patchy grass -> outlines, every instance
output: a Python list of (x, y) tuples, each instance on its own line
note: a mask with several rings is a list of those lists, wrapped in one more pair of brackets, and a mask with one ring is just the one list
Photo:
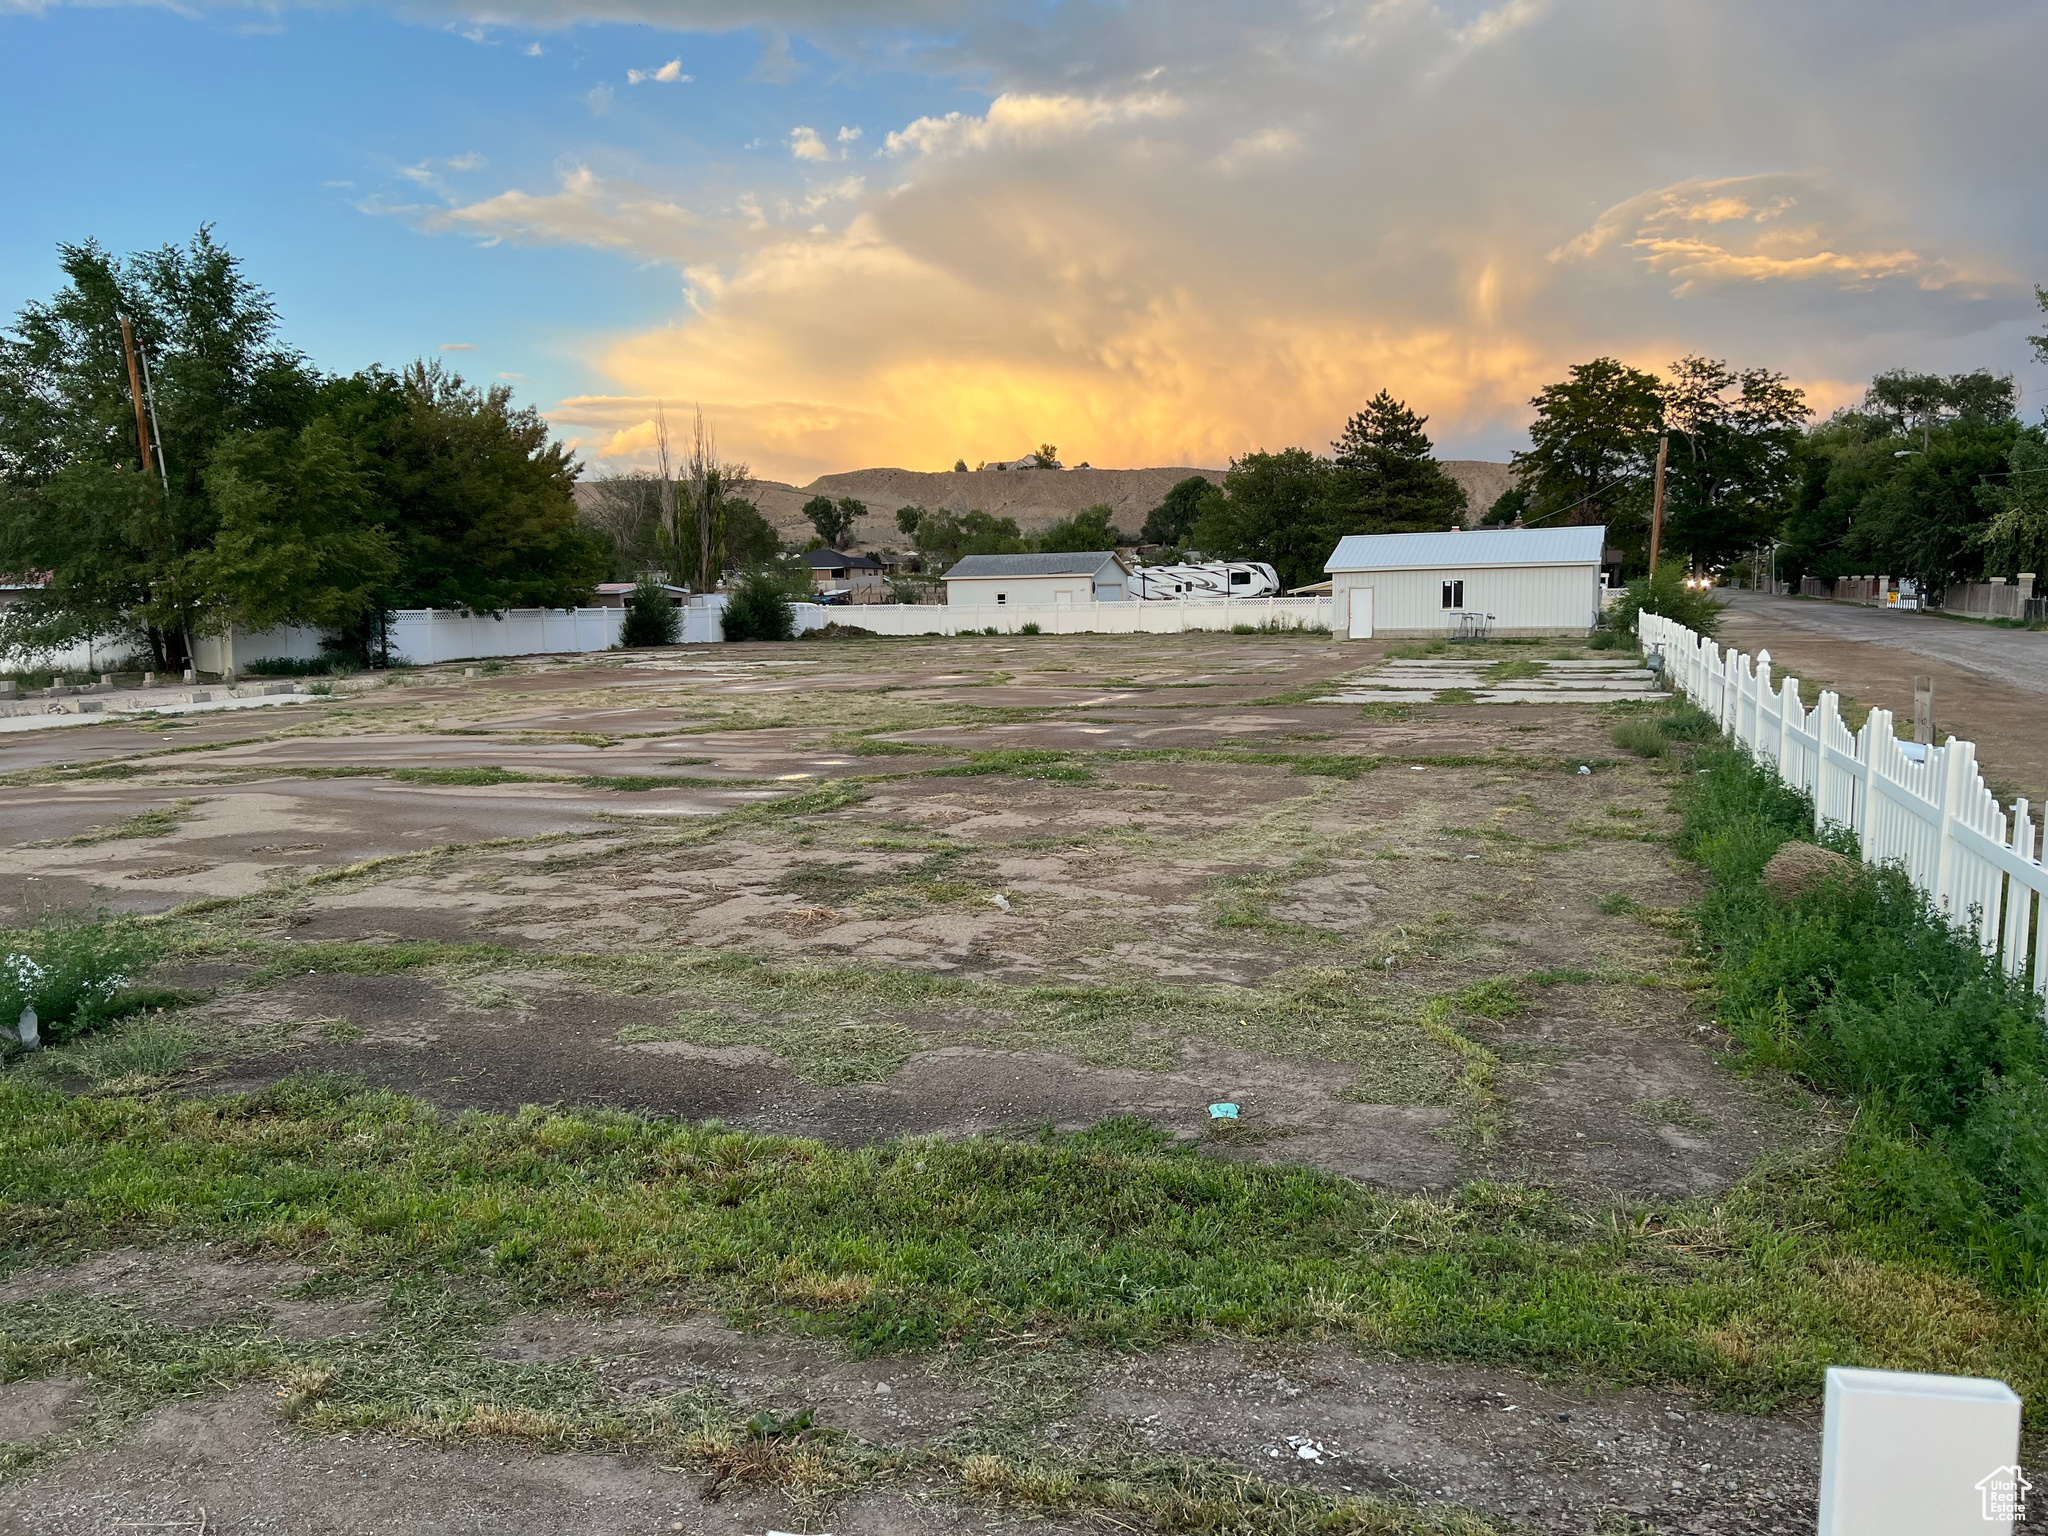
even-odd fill
[(1653, 759), (1665, 757), (1670, 751), (1669, 738), (1658, 721), (1638, 718), (1623, 720), (1612, 728), (1611, 737), (1617, 746), (1639, 757)]
[(597, 1112), (444, 1117), (402, 1096), (297, 1080), (264, 1095), (188, 1100), (68, 1097), (0, 1078), (0, 1159), (12, 1239), (32, 1250), (189, 1236), (318, 1264), (335, 1277), (494, 1277), (532, 1304), (677, 1293), (777, 1314), (790, 1271), (857, 1278), (845, 1301), (804, 1303), (809, 1322), (862, 1350), (972, 1345), (1024, 1330), (1086, 1344), (1132, 1348), (1213, 1330), (1241, 1336), (1338, 1336), (1368, 1348), (1692, 1386), (1722, 1401), (1758, 1407), (1812, 1397), (1829, 1362), (2001, 1375), (2030, 1398), (2047, 1386), (2048, 1327), (2036, 1308), (2006, 1302), (1854, 1217), (1854, 1192), (1816, 1163), (1770, 1162), (1720, 1200), (1633, 1211), (1625, 1224), (1534, 1191), (1478, 1186), (1441, 1199), (1397, 1198), (1308, 1170), (1214, 1161), (1132, 1121), (1069, 1137), (905, 1142), (856, 1150)]
[[(159, 838), (173, 835), (203, 800), (199, 798), (181, 798), (171, 805), (137, 813), (115, 823), (90, 827), (85, 832), (62, 841), (64, 846), (92, 846), (111, 841)], [(109, 774), (102, 777), (127, 777), (127, 774)]]

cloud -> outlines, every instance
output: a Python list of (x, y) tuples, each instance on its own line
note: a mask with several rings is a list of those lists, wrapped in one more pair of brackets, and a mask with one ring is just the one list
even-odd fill
[(1285, 127), (1273, 127), (1238, 139), (1214, 159), (1214, 167), (1224, 175), (1236, 175), (1255, 168), (1262, 162), (1288, 158), (1301, 148), (1301, 137), (1295, 130)]
[(1549, 254), (1552, 262), (1633, 261), (1647, 270), (1675, 278), (1672, 295), (1682, 298), (1720, 284), (1827, 283), (1842, 288), (1869, 288), (1888, 279), (1905, 279), (1926, 290), (1984, 281), (1985, 273), (1966, 273), (1950, 260), (1929, 256), (1909, 246), (1888, 242), (1818, 174), (1772, 173), (1739, 177), (1691, 180), (1643, 192), (1608, 209), (1586, 230)]
[(545, 51), (541, 43), (536, 41), (528, 45), (524, 52), (527, 57), (539, 58), (544, 56)]
[(805, 67), (792, 56), (788, 34), (778, 31), (770, 35), (749, 78), (757, 82), (775, 84), (786, 84), (803, 74)]
[(1146, 92), (1110, 99), (1057, 95), (1006, 94), (996, 98), (982, 117), (953, 111), (941, 117), (922, 117), (886, 137), (885, 150), (892, 155), (948, 156), (981, 152), (997, 148), (1019, 148), (1082, 135), (1098, 128), (1178, 115), (1182, 104), (1170, 95)]
[[(606, 382), (552, 412), (564, 429), (630, 458), (656, 399), (701, 398), (733, 451), (781, 478), (868, 463), (951, 464), (1049, 438), (1094, 463), (1220, 463), (1250, 447), (1321, 444), (1380, 386), (1410, 400), (1452, 452), (1502, 453), (1526, 425), (1530, 393), (1600, 352), (1654, 368), (1690, 350), (1788, 370), (1827, 403), (1886, 365), (2016, 367), (2048, 214), (2029, 134), (2048, 11), (2006, 0), (1940, 16), (1897, 0), (1821, 0), (1794, 12), (1756, 0), (1706, 7), (1662, 0), (1288, 0), (1253, 12), (1225, 0), (1136, 0), (1074, 8), (884, 0), (873, 6), (711, 4), (709, 0), (564, 0), (547, 24), (632, 13), (678, 30), (755, 25), (765, 41), (753, 78), (785, 85), (801, 72), (786, 29), (833, 64), (832, 90), (885, 78), (897, 114), (859, 129), (800, 126), (742, 168), (648, 151), (623, 178), (576, 168), (481, 199), (384, 211), (473, 239), (574, 243), (675, 267), (687, 297), (633, 332), (590, 338), (582, 362)], [(530, 24), (535, 0), (504, 0), (492, 17)], [(823, 91), (783, 115), (828, 122)], [(868, 176), (829, 179), (858, 145)]]
[(595, 116), (608, 116), (614, 100), (614, 92), (610, 86), (601, 83), (586, 93), (584, 99), (589, 111)]
[(476, 344), (461, 342), (441, 343), (437, 349), (441, 353), (448, 353), (471, 352), (479, 350)]
[(603, 179), (579, 164), (561, 172), (554, 190), (534, 194), (515, 188), (475, 202), (442, 207), (378, 206), (369, 211), (405, 217), (427, 233), (462, 233), (490, 243), (574, 244), (619, 251), (682, 265), (703, 257), (704, 244), (695, 238), (701, 224), (687, 209), (635, 182)]
[(691, 83), (695, 77), (682, 72), (679, 57), (651, 71), (633, 69), (628, 71), (628, 80), (630, 84), (636, 85), (650, 81), (661, 83)]
[(815, 129), (805, 126), (799, 126), (791, 130), (787, 140), (793, 155), (797, 160), (814, 161), (830, 161), (836, 156)]

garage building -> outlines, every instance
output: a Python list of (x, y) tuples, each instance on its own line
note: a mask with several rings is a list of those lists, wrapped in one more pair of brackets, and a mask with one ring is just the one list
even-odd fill
[(1582, 635), (1595, 626), (1601, 605), (1604, 526), (1549, 529), (1492, 529), (1344, 537), (1326, 564), (1334, 597), (1333, 629), (1353, 639), (1427, 637), (1479, 632), (1501, 638)]
[(965, 556), (944, 574), (948, 605), (1054, 607), (1127, 599), (1129, 570), (1115, 551), (1100, 552)]

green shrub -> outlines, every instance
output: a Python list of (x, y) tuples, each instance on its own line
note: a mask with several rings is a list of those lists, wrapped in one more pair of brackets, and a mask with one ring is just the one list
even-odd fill
[(674, 645), (681, 634), (682, 615), (661, 583), (651, 577), (643, 576), (636, 584), (625, 604), (625, 617), (621, 632), (621, 645), (628, 648)]
[(1661, 562), (1654, 576), (1630, 582), (1614, 608), (1607, 613), (1605, 623), (1615, 631), (1633, 635), (1639, 612), (1660, 614), (1704, 636), (1714, 636), (1727, 605), (1711, 598), (1710, 589), (1689, 588), (1685, 585), (1686, 571), (1675, 562)]
[(998, 627), (990, 625), (984, 628), (983, 634), (987, 636), (995, 636), (999, 634)]
[(1026, 635), (1041, 635), (1041, 626), (1035, 621), (1028, 621), (1020, 628), (1020, 633)]
[[(1755, 1060), (1793, 1072), (1816, 1087), (1855, 1098), (1861, 1106), (1846, 1154), (1853, 1189), (1873, 1219), (1921, 1241), (1930, 1233), (1997, 1284), (2037, 1288), (2048, 1282), (2048, 1040), (2039, 999), (1943, 919), (1900, 869), (1863, 867), (1784, 904), (1757, 883), (1762, 867), (1785, 841), (1814, 837), (1810, 802), (1728, 745), (1711, 745), (1686, 790), (1682, 847), (1708, 869), (1714, 882), (1700, 912), (1702, 934), (1720, 955), (1721, 1021)], [(1853, 855), (1853, 845), (1832, 834), (1822, 839)]]
[(1612, 739), (1617, 746), (1640, 757), (1657, 758), (1668, 755), (1669, 741), (1658, 721), (1638, 717), (1625, 720), (1615, 726), (1611, 733)]
[(1690, 742), (1698, 742), (1719, 739), (1723, 733), (1714, 718), (1696, 705), (1682, 699), (1658, 717), (1656, 724), (1661, 733), (1670, 740)]
[(733, 591), (724, 612), (724, 638), (728, 641), (789, 641), (795, 637), (795, 615), (787, 595), (781, 584), (765, 572), (753, 572), (742, 577)]
[(1606, 651), (1624, 648), (1628, 641), (1627, 637), (1619, 630), (1602, 627), (1593, 633), (1588, 642), (1589, 648), (1598, 651)]
[(63, 1042), (124, 1011), (122, 992), (127, 983), (150, 964), (153, 951), (132, 919), (101, 916), (86, 918), (74, 915), (51, 917), (29, 928), (8, 933), (0, 943), (0, 1024), (12, 1030), (25, 1006), (35, 1008), (42, 1038), (53, 1043)]
[(335, 658), (325, 656), (311, 659), (272, 657), (265, 657), (237, 664), (242, 673), (253, 676), (288, 677), (325, 676), (337, 671)]

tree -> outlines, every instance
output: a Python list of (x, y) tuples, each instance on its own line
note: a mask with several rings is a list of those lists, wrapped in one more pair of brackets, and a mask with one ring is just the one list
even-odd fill
[(1491, 504), (1480, 520), (1481, 526), (1492, 527), (1508, 527), (1524, 520), (1531, 501), (1530, 493), (1519, 483), (1505, 491)]
[(377, 366), (330, 386), (322, 398), (355, 443), (376, 503), (375, 518), (390, 530), (399, 565), (384, 596), (384, 608), (434, 607), (497, 614), (511, 607), (574, 607), (605, 572), (604, 546), (578, 518), (574, 493), (578, 465), (568, 448), (552, 441), (547, 422), (533, 408), (515, 408), (507, 386), (479, 390), (436, 361), (415, 363), (396, 374)]
[(914, 544), (928, 573), (941, 574), (966, 555), (1022, 553), (1030, 549), (1013, 518), (995, 518), (977, 508), (959, 515), (942, 508), (922, 513), (914, 534)]
[(657, 475), (643, 469), (623, 473), (607, 472), (580, 483), (577, 500), (580, 522), (604, 546), (608, 578), (615, 581), (631, 579), (663, 565), (657, 538), (668, 488)]
[(250, 632), (288, 624), (338, 632), (362, 624), (378, 611), (381, 595), (398, 564), (389, 530), (376, 522), (369, 486), (331, 418), (322, 417), (294, 436), (280, 429), (239, 434), (213, 450), (204, 476), (220, 522), (211, 546), (192, 559), (192, 585), (204, 610), (216, 621)]
[(1327, 482), (1332, 514), (1347, 533), (1416, 531), (1462, 524), (1468, 506), (1464, 490), (1435, 462), (1432, 443), (1423, 429), (1428, 418), (1419, 416), (1383, 389), (1347, 422), (1343, 435), (1333, 444), (1335, 472)]
[(851, 538), (857, 521), (867, 513), (866, 505), (852, 498), (841, 498), (836, 502), (824, 495), (814, 496), (802, 509), (825, 547), (837, 549)]
[(1110, 522), (1114, 511), (1106, 504), (1096, 504), (1049, 526), (1036, 541), (1039, 552), (1054, 553), (1111, 551), (1130, 541)]
[(1195, 475), (1179, 480), (1168, 492), (1160, 505), (1147, 514), (1141, 532), (1142, 542), (1177, 547), (1186, 544), (1200, 512), (1202, 500), (1214, 485), (1206, 476)]
[(1929, 450), (1933, 428), (1953, 421), (2002, 422), (2014, 416), (2017, 402), (2017, 385), (2012, 376), (1996, 376), (1983, 368), (1966, 374), (1940, 375), (1894, 370), (1876, 376), (1866, 393), (1863, 413), (1882, 423), (1892, 436), (1904, 438), (1918, 434), (1923, 452)]
[(634, 648), (670, 645), (676, 643), (680, 634), (682, 616), (664, 585), (649, 575), (643, 575), (636, 583), (626, 602), (620, 642), (625, 647)]
[(746, 569), (771, 563), (781, 552), (781, 542), (774, 528), (751, 502), (735, 497), (725, 503), (725, 560), (727, 569)]
[(1669, 379), (1661, 386), (1665, 421), (1672, 437), (1667, 474), (1665, 548), (1688, 551), (1696, 565), (1713, 568), (1772, 539), (1790, 507), (1796, 486), (1803, 424), (1810, 415), (1801, 391), (1787, 383), (1784, 376), (1765, 369), (1734, 370), (1718, 360), (1688, 355), (1672, 365)]
[(724, 638), (729, 641), (788, 641), (795, 637), (795, 620), (788, 596), (774, 575), (757, 570), (744, 576), (735, 587), (724, 609), (723, 620)]
[(701, 408), (694, 411), (691, 444), (676, 478), (664, 409), (658, 404), (656, 422), (657, 465), (664, 507), (656, 525), (656, 543), (671, 580), (707, 593), (715, 588), (728, 564), (728, 521), (733, 505), (742, 500), (752, 481), (747, 465), (720, 459), (714, 434), (707, 429)]
[(1211, 558), (1260, 560), (1274, 565), (1285, 586), (1300, 585), (1318, 578), (1336, 543), (1329, 491), (1334, 467), (1303, 448), (1290, 448), (1277, 453), (1257, 452), (1232, 461), (1220, 494), (1205, 498), (1201, 515), (1191, 533), (1192, 544)]
[[(322, 382), (299, 355), (278, 343), (275, 308), (205, 226), (190, 241), (117, 260), (94, 241), (58, 247), (66, 284), (51, 300), (26, 304), (13, 327), (0, 336), (0, 569), (48, 573), (46, 588), (8, 613), (9, 640), (46, 647), (96, 635), (135, 633), (145, 640), (160, 671), (185, 665), (189, 632), (206, 621), (191, 562), (212, 543), (219, 520), (204, 478), (213, 450), (237, 432), (301, 428), (316, 413)], [(145, 480), (119, 320), (126, 313), (152, 384), (151, 475)]]
[(1565, 380), (1545, 387), (1530, 402), (1537, 412), (1530, 429), (1532, 448), (1513, 454), (1521, 514), (1526, 524), (1559, 526), (1600, 523), (1610, 527), (1609, 539), (1639, 560), (1646, 559), (1648, 486), (1665, 412), (1664, 386), (1656, 376), (1603, 356), (1568, 369)]
[(1031, 456), (1034, 466), (1041, 469), (1057, 470), (1062, 467), (1058, 459), (1056, 446), (1047, 443), (1041, 443)]
[(898, 509), (895, 515), (895, 523), (899, 530), (905, 537), (914, 538), (925, 514), (923, 507), (906, 505)]
[(967, 473), (968, 469), (963, 459), (957, 459), (954, 468), (954, 473)]
[(1983, 483), (1977, 492), (1990, 516), (1982, 535), (1987, 572), (2010, 576), (2025, 571), (2048, 574), (2048, 435), (2039, 427), (2018, 433), (2009, 456), (2009, 472), (2003, 484)]

